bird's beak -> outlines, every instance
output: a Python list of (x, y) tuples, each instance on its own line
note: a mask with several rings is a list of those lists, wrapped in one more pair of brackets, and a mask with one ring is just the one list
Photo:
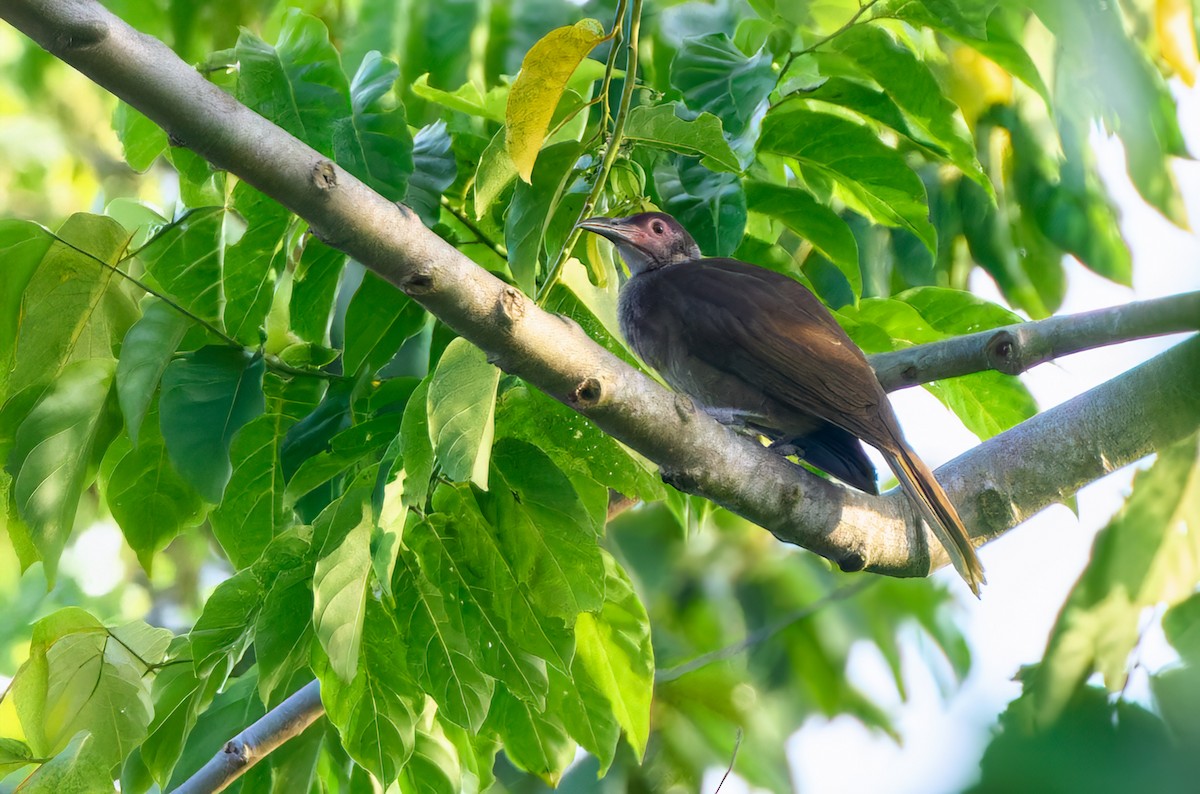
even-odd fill
[(631, 242), (628, 230), (621, 221), (621, 219), (615, 219), (597, 216), (583, 220), (576, 224), (576, 228), (578, 228), (598, 234), (614, 243), (625, 242)]

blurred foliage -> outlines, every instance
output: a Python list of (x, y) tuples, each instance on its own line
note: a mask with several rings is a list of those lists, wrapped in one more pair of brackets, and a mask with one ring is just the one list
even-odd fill
[[(0, 247), (7, 271), (0, 328), (0, 492), (6, 504), (0, 590), (0, 674), (15, 678), (0, 706), (0, 790), (107, 789), (118, 772), (123, 792), (170, 790), (241, 729), (316, 675), (329, 714), (234, 784), (232, 791), (368, 791), (374, 779), (403, 791), (695, 790), (706, 769), (726, 766), (742, 733), (735, 772), (773, 792), (791, 788), (784, 741), (809, 715), (846, 715), (895, 736), (889, 713), (846, 677), (854, 647), (875, 646), (904, 692), (898, 631), (914, 625), (961, 680), (971, 666), (952, 595), (929, 580), (860, 583), (721, 510), (662, 485), (654, 467), (555, 401), (502, 373), (398, 290), (308, 235), (304, 222), (232, 175), (214, 170), (148, 121), (5, 27), (0, 30)], [(622, 277), (607, 247), (571, 231), (581, 213), (619, 213), (653, 205), (676, 214), (710, 255), (737, 255), (811, 285), (867, 351), (890, 350), (1053, 313), (1063, 301), (1065, 254), (1118, 284), (1131, 282), (1131, 259), (1087, 141), (1095, 128), (1121, 137), (1136, 188), (1171, 221), (1185, 222), (1169, 161), (1185, 155), (1168, 78), (1194, 82), (1197, 58), (1192, 6), (1185, 0), (1093, 4), (1082, 0), (719, 0), (715, 2), (406, 0), (109, 0), (110, 9), (202, 70), (210, 80), (393, 200), (402, 200), (445, 239), (636, 366), (615, 332), (615, 294)], [(1098, 791), (1134, 788), (1120, 759), (1134, 754), (1161, 776), (1141, 786), (1167, 791), (1196, 774), (1185, 747), (1197, 741), (1196, 442), (1167, 451), (1139, 480), (1126, 511), (1103, 532), (1024, 695), (1009, 708), (983, 761), (979, 790), (1054, 789), (1087, 778)], [(928, 388), (984, 439), (1031, 417), (1037, 406), (1017, 379), (988, 372)], [(1184, 662), (1153, 677), (1154, 712), (1119, 699), (1144, 608), (1168, 602), (1164, 628)], [(975, 266), (989, 275), (1017, 314), (965, 291)], [(610, 492), (645, 502), (608, 523)], [(1086, 684), (1099, 670), (1111, 694)]]

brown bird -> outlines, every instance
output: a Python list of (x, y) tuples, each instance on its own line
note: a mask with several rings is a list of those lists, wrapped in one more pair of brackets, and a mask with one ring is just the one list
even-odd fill
[(686, 393), (717, 420), (769, 438), (776, 452), (796, 455), (849, 485), (876, 494), (875, 470), (858, 442), (863, 441), (881, 451), (906, 493), (949, 554), (954, 566), (976, 595), (984, 581), (983, 570), (964, 525), (936, 477), (905, 440), (891, 404), (868, 361), (822, 303), (805, 286), (782, 274), (729, 258), (703, 258), (695, 241), (673, 217), (662, 213), (644, 213), (625, 218), (589, 218), (578, 226), (603, 236), (614, 244), (632, 274), (620, 290), (618, 311), (621, 331), (635, 352), (676, 390)]

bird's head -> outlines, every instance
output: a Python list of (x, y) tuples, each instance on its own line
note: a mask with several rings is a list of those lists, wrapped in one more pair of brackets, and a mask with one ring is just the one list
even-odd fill
[(577, 227), (599, 234), (612, 242), (629, 268), (631, 275), (682, 262), (701, 258), (700, 250), (693, 239), (674, 218), (664, 213), (650, 212), (622, 218), (593, 217), (580, 222)]

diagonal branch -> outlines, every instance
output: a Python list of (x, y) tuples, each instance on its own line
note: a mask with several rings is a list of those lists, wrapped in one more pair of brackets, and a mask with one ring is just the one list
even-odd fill
[(1200, 292), (1192, 292), (1074, 315), (1059, 316), (1037, 321), (1012, 325), (892, 352), (873, 355), (870, 359), (880, 381), (888, 391), (989, 369), (1016, 376), (1039, 364), (1074, 353), (1134, 339), (1200, 330)]
[[(421, 224), (415, 213), (387, 201), (320, 154), (235, 101), (178, 58), (162, 43), (135, 31), (93, 0), (9, 0), (0, 6), (0, 15), (58, 56), (131, 104), (210, 162), (239, 176), (308, 221), (315, 233), (408, 293), (502, 367), (579, 411), (606, 432), (658, 463), (668, 482), (712, 500), (770, 530), (776, 536), (837, 561), (843, 568), (903, 576), (923, 576), (946, 560), (934, 542), (898, 491), (879, 497), (852, 491), (812, 475), (698, 412), (688, 399), (672, 394), (595, 343), (574, 323), (541, 310), (530, 298), (480, 268)], [(1191, 339), (1135, 371), (988, 441), (940, 470), (939, 477), (978, 539), (992, 538), (1084, 484), (1194, 430), (1200, 422), (1200, 339)]]

